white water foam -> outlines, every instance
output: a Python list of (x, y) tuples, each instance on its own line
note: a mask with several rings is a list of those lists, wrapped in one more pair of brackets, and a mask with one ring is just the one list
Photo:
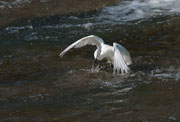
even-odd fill
[[(106, 32), (106, 31), (111, 32), (117, 24), (135, 24), (133, 23), (135, 22), (131, 23), (131, 21), (148, 19), (152, 17), (169, 15), (180, 14), (180, 0), (124, 0), (123, 2), (119, 3), (119, 5), (109, 7), (105, 7), (98, 15), (88, 16), (83, 17), (71, 16), (63, 18), (59, 23), (47, 25), (43, 25), (42, 27), (35, 30), (34, 29), (32, 25), (22, 26), (18, 27), (20, 26), (15, 27), (15, 26), (8, 27), (4, 30), (6, 31), (10, 34), (18, 33), (23, 30), (28, 30), (33, 31), (33, 33), (23, 37), (26, 37), (24, 39), (29, 41), (32, 40), (36, 40), (40, 39), (42, 40), (46, 40), (50, 39), (57, 40), (59, 36), (57, 37), (55, 36), (51, 37), (47, 31), (47, 36), (45, 35), (41, 35), (39, 30), (41, 30), (41, 28), (46, 29), (58, 29), (59, 34), (64, 34), (65, 31), (67, 35), (73, 35), (72, 37), (74, 37), (74, 35), (79, 35), (81, 33), (88, 33), (92, 31), (93, 31), (94, 34), (94, 31), (99, 33)], [(0, 1), (0, 9), (2, 7), (1, 6), (12, 5), (19, 5), (22, 3), (29, 3), (33, 0), (15, 0), (12, 2), (8, 2)], [(140, 22), (142, 21), (137, 21)]]
[(21, 30), (29, 29), (33, 29), (33, 26), (32, 25), (28, 26), (29, 25), (25, 26), (11, 26), (4, 29), (10, 33), (10, 34), (19, 32)]
[(161, 70), (157, 69), (159, 70), (154, 70), (151, 72), (151, 76), (155, 78), (162, 79), (163, 80), (164, 78), (166, 82), (167, 79), (174, 79), (176, 81), (180, 81), (180, 68), (175, 68), (172, 66), (169, 67), (169, 68)]
[(158, 16), (177, 14), (179, 14), (180, 12), (180, 0), (132, 0), (125, 0), (125, 1), (120, 3), (118, 6), (106, 7), (103, 9), (100, 15), (99, 19), (114, 22), (126, 21), (130, 21), (147, 18)]
[(14, 1), (10, 1), (8, 2), (4, 1), (0, 1), (0, 8), (9, 7), (7, 8), (12, 8), (12, 5), (19, 5), (23, 3), (31, 3), (33, 1), (31, 0), (16, 0)]
[[(120, 24), (125, 24), (123, 23), (129, 24), (126, 22), (142, 19), (148, 19), (152, 17), (163, 16), (180, 14), (180, 0), (124, 0), (124, 1), (115, 6), (105, 7), (102, 10), (97, 16), (87, 17), (86, 19), (86, 17), (82, 19), (74, 16), (69, 16), (71, 17), (67, 18), (73, 22), (77, 22), (76, 24), (68, 23), (60, 24), (50, 27), (52, 26), (47, 26), (44, 28), (71, 28), (69, 27), (78, 28), (83, 28), (87, 30), (90, 30), (96, 27), (97, 26), (107, 25), (109, 24), (113, 25)], [(80, 21), (78, 20), (83, 19)]]

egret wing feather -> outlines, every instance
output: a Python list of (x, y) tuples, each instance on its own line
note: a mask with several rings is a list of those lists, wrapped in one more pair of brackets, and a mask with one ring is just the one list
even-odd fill
[(120, 51), (127, 65), (131, 65), (132, 63), (131, 57), (128, 51), (125, 47), (121, 45), (116, 43), (116, 46)]
[(113, 43), (114, 53), (114, 66), (113, 69), (115, 74), (117, 72), (119, 74), (120, 69), (122, 74), (124, 73), (128, 73), (129, 69), (128, 65), (127, 65), (126, 61), (123, 56), (123, 52), (122, 54), (123, 50), (119, 49), (119, 44), (115, 43)]
[(80, 39), (69, 46), (64, 50), (60, 53), (61, 58), (67, 51), (68, 51), (73, 48), (78, 48), (88, 45), (94, 45), (98, 48), (100, 48), (102, 43), (104, 43), (104, 41), (99, 37), (92, 35), (85, 37)]

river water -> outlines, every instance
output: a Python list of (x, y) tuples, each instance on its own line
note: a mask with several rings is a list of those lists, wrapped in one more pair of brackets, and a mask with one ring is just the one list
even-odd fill
[[(109, 121), (114, 122), (120, 121), (124, 122), (129, 121), (163, 121), (180, 121), (180, 0), (125, 0), (115, 6), (105, 7), (98, 11), (81, 14), (58, 16), (54, 15), (40, 18), (36, 18), (21, 20), (0, 29), (0, 121), (55, 121), (78, 122), (94, 121), (103, 122)], [(132, 57), (133, 62), (130, 73), (126, 75), (112, 75), (112, 69), (104, 62), (100, 62), (100, 69), (95, 72), (90, 71), (93, 60), (93, 55), (94, 47), (84, 47), (80, 49), (74, 49), (70, 51), (61, 59), (58, 54), (67, 46), (80, 38), (92, 34), (103, 38), (106, 43), (111, 44), (115, 42), (122, 44), (128, 49)]]

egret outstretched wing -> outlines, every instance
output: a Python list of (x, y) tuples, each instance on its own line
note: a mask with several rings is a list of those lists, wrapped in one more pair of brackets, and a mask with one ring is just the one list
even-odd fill
[(123, 46), (119, 44), (115, 43), (117, 48), (119, 49), (127, 65), (131, 65), (132, 63), (131, 57), (127, 49)]
[(98, 47), (96, 48), (100, 48), (102, 43), (104, 43), (104, 41), (99, 37), (92, 35), (85, 37), (80, 39), (69, 46), (64, 50), (60, 53), (61, 58), (67, 51), (68, 51), (72, 48), (78, 48), (88, 45), (94, 45)]
[[(124, 58), (124, 54), (125, 56), (127, 52), (128, 52), (125, 48), (120, 45), (116, 43), (113, 43), (114, 53), (114, 66), (113, 69), (115, 74), (116, 72), (119, 73), (120, 69), (122, 74), (124, 73), (128, 73), (129, 68), (127, 63), (128, 63), (129, 60), (129, 63), (132, 63), (130, 62), (131, 60), (130, 59), (132, 58), (126, 58), (128, 59)], [(127, 55), (127, 57), (129, 56), (131, 55)], [(127, 59), (128, 61), (126, 61)]]

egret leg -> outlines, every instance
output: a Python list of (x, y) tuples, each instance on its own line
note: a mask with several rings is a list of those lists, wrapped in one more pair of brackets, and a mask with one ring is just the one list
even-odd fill
[(110, 64), (111, 68), (113, 68), (113, 64)]
[(95, 69), (97, 64), (97, 59), (95, 59), (92, 65), (92, 69)]

